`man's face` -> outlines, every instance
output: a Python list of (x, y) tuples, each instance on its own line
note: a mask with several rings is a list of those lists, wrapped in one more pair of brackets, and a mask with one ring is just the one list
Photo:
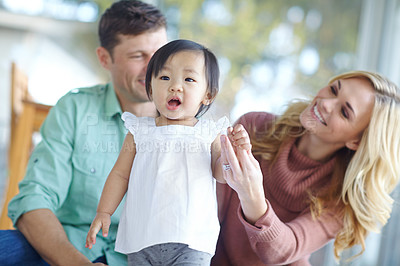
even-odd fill
[(149, 101), (145, 88), (145, 79), (148, 62), (157, 49), (159, 48), (167, 42), (167, 36), (165, 28), (162, 28), (156, 31), (145, 33), (136, 36), (130, 35), (119, 35), (120, 43), (114, 47), (111, 58), (107, 62), (105, 68), (110, 72), (115, 91), (119, 100), (135, 103), (145, 102)]

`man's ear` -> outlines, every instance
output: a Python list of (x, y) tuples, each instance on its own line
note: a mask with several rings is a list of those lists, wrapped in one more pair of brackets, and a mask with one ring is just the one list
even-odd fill
[(109, 70), (110, 66), (112, 62), (112, 59), (110, 54), (106, 48), (100, 46), (96, 49), (96, 53), (99, 61), (102, 67), (108, 70)]
[(358, 149), (361, 139), (359, 137), (358, 139), (352, 140), (345, 143), (345, 146), (349, 149), (355, 151)]
[(212, 97), (211, 93), (207, 92), (202, 102), (203, 105), (209, 105), (213, 102), (214, 98), (215, 97)]

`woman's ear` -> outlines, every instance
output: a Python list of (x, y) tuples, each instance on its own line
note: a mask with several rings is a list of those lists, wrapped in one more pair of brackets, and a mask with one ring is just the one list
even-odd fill
[(354, 139), (356, 140), (352, 140), (345, 143), (345, 146), (349, 149), (355, 151), (358, 149), (361, 139)]
[(214, 98), (215, 97), (212, 97), (211, 93), (207, 92), (202, 102), (203, 105), (209, 105), (213, 102)]
[(110, 66), (111, 62), (112, 64), (112, 59), (110, 54), (106, 48), (100, 46), (96, 49), (96, 53), (99, 61), (102, 67), (108, 70), (109, 70)]

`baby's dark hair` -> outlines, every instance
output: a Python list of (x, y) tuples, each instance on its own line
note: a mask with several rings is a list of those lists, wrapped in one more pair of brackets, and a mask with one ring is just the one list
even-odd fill
[(152, 5), (139, 1), (124, 0), (122, 1), (118, 1), (112, 4), (104, 13), (101, 17), (98, 27), (98, 33), (101, 46), (105, 48), (112, 56), (114, 47), (119, 44), (120, 40), (118, 34), (126, 35), (132, 35), (136, 36), (148, 32), (154, 32), (162, 28), (166, 28), (167, 24), (166, 19), (159, 9)]
[[(218, 62), (214, 54), (209, 50), (202, 45), (192, 41), (188, 40), (181, 40), (175, 40), (168, 43), (163, 46), (156, 51), (150, 60), (147, 69), (145, 84), (146, 84), (146, 91), (149, 98), (151, 99), (151, 80), (153, 76), (157, 76), (164, 66), (169, 57), (181, 51), (199, 51), (203, 53), (205, 61), (205, 75), (207, 83), (207, 91), (210, 95), (212, 100), (216, 96), (219, 90), (219, 69)], [(199, 109), (195, 117), (198, 118), (208, 111), (211, 104), (207, 105), (202, 104)]]

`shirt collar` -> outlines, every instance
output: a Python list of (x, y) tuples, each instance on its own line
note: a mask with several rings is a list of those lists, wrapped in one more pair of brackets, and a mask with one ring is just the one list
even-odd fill
[(120, 104), (118, 100), (113, 86), (112, 83), (109, 83), (105, 85), (105, 98), (106, 96), (105, 103), (105, 113), (106, 115), (111, 117), (115, 115), (116, 114), (122, 114), (122, 110)]

